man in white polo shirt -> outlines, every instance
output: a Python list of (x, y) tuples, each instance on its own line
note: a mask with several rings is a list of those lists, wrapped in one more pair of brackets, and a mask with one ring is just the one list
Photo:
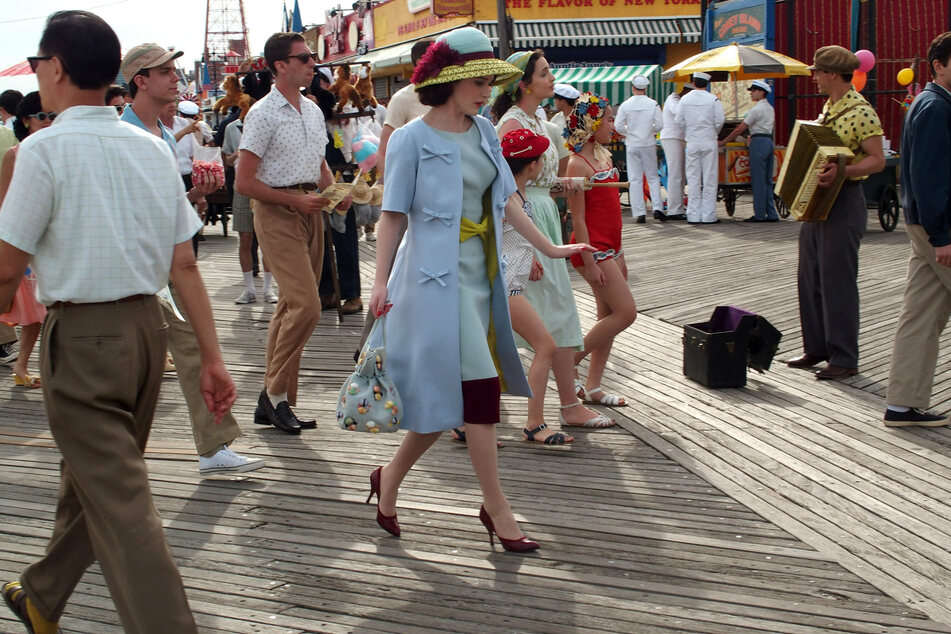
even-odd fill
[(117, 36), (101, 18), (84, 11), (65, 11), (51, 14), (31, 63), (45, 107), (60, 113), (54, 125), (25, 139), (18, 154), (16, 170), (0, 212), (0, 306), (10, 301), (30, 261), (39, 281), (38, 299), (50, 308), (44, 323), (41, 359), (44, 402), (51, 433), (63, 458), (53, 534), (43, 556), (23, 571), (19, 581), (3, 585), (3, 599), (30, 632), (53, 632), (72, 592), (90, 563), (99, 562), (125, 631), (195, 633), (197, 628), (150, 492), (147, 468), (143, 457), (163, 376), (167, 327), (155, 295), (172, 276), (193, 325), (203, 363), (199, 381), (206, 406), (220, 418), (235, 401), (235, 387), (221, 358), (211, 308), (189, 240), (200, 224), (187, 199), (172, 155), (161, 139), (119, 121), (114, 107), (104, 105), (104, 92), (119, 72), (120, 48)]

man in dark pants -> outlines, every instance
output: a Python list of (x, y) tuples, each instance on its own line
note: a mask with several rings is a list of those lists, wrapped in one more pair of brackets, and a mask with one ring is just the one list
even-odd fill
[(103, 95), (120, 70), (120, 44), (113, 30), (97, 16), (84, 11), (61, 11), (49, 17), (35, 57), (29, 58), (45, 107), (59, 113), (56, 126), (25, 140), (17, 156), (17, 166), (0, 213), (0, 306), (10, 302), (30, 260), (41, 281), (37, 298), (50, 308), (44, 324), (41, 364), (44, 404), (51, 432), (61, 454), (61, 475), (53, 534), (43, 556), (2, 587), (3, 599), (30, 632), (53, 633), (73, 590), (90, 564), (98, 560), (125, 631), (197, 633), (184, 588), (151, 496), (144, 453), (162, 380), (167, 330), (156, 295), (171, 274), (193, 325), (201, 357), (200, 390), (206, 405), (219, 421), (235, 400), (235, 388), (221, 358), (211, 308), (189, 240), (201, 224), (187, 200), (172, 154), (162, 140), (119, 121), (115, 108), (103, 104)]
[(939, 338), (951, 314), (951, 31), (937, 37), (929, 46), (928, 61), (933, 79), (916, 98), (905, 120), (901, 148), (902, 204), (912, 247), (902, 309), (898, 324), (891, 361), (884, 419), (885, 427), (948, 425), (948, 417), (925, 412), (929, 405), (939, 348)]
[[(824, 222), (803, 222), (799, 239), (798, 287), (804, 354), (788, 361), (790, 368), (809, 368), (828, 360), (828, 366), (815, 372), (816, 379), (826, 380), (838, 379), (858, 374), (859, 297), (857, 281), (859, 245), (866, 228), (868, 212), (861, 185), (866, 176), (884, 169), (881, 123), (873, 108), (851, 85), (852, 73), (859, 67), (859, 59), (852, 53), (841, 46), (828, 46), (817, 49), (811, 69), (819, 92), (829, 96), (818, 122), (832, 129), (855, 155), (845, 169), (845, 182)], [(837, 164), (831, 162), (818, 177), (819, 187), (828, 187), (836, 180)]]

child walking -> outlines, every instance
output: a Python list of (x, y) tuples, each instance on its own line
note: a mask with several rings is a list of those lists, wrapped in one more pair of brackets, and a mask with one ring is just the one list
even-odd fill
[[(584, 348), (575, 355), (576, 366), (589, 354), (590, 362), (582, 396), (585, 402), (620, 407), (628, 405), (624, 398), (606, 392), (601, 385), (603, 374), (615, 337), (635, 321), (637, 313), (635, 303), (627, 283), (628, 272), (621, 245), (621, 213), (618, 189), (610, 186), (592, 188), (569, 197), (568, 203), (572, 213), (574, 231), (570, 241), (589, 243), (597, 250), (593, 253), (584, 252), (571, 256), (571, 263), (590, 285), (596, 300), (598, 321), (584, 338)], [(610, 142), (614, 130), (612, 109), (607, 100), (591, 93), (583, 93), (567, 122), (565, 132), (567, 143), (573, 154), (568, 161), (567, 176), (581, 177), (595, 185), (618, 182), (618, 171), (613, 165), (610, 153), (603, 145)]]

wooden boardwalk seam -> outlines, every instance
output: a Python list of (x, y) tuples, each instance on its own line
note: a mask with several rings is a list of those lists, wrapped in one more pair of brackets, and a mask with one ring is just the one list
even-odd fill
[[(752, 373), (745, 389), (709, 390), (684, 378), (681, 371), (681, 325), (706, 319), (717, 304), (735, 304), (764, 315), (784, 333), (779, 360), (797, 353), (800, 345), (795, 287), (796, 224), (751, 225), (727, 219), (713, 227), (633, 222), (625, 216), (624, 243), (640, 314), (633, 327), (619, 337), (603, 384), (632, 403), (628, 408), (609, 410), (620, 426), (603, 431), (571, 431), (578, 438), (569, 451), (550, 451), (520, 442), (525, 400), (504, 396), (500, 469), (505, 489), (526, 533), (543, 544), (536, 556), (519, 557), (491, 549), (476, 516), (481, 498), (464, 448), (441, 439), (406, 478), (398, 505), (403, 538), (392, 539), (374, 524), (374, 507), (365, 505), (369, 471), (393, 455), (402, 434), (371, 436), (340, 431), (333, 418), (337, 392), (351, 365), (363, 318), (324, 314), (302, 361), (300, 412), (317, 414), (319, 429), (294, 437), (250, 423), (262, 379), (269, 304), (233, 305), (240, 288), (235, 237), (224, 238), (209, 227), (199, 262), (215, 309), (220, 339), (241, 396), (234, 410), (245, 434), (234, 446), (238, 452), (267, 460), (266, 468), (242, 476), (200, 479), (186, 410), (174, 378), (165, 381), (147, 454), (153, 493), (201, 632), (778, 632), (951, 632), (951, 436), (947, 429), (892, 431), (881, 426), (884, 388), (909, 249), (902, 228), (887, 235), (872, 221), (860, 254), (862, 372), (842, 383), (822, 383), (777, 361), (765, 376)], [(51, 530), (58, 476), (58, 454), (43, 418), (41, 393), (8, 387), (0, 391), (0, 581), (13, 578), (42, 553)], [(79, 584), (61, 623), (65, 632), (121, 632), (102, 576), (94, 565)], [(934, 409), (944, 412), (951, 400), (950, 346), (941, 348)], [(594, 322), (594, 302), (585, 282), (572, 274), (584, 329)], [(365, 301), (373, 273), (374, 244), (360, 242)], [(0, 632), (22, 632), (10, 614), (0, 609)], [(545, 418), (557, 422), (557, 399), (551, 382)], [(748, 203), (739, 203), (737, 217), (749, 216)]]

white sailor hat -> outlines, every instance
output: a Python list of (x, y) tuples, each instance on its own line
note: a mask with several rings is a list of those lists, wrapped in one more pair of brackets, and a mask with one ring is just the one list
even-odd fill
[(756, 79), (751, 82), (751, 86), (747, 90), (751, 90), (755, 88), (762, 90), (767, 94), (771, 93), (771, 88), (769, 84), (765, 81), (760, 79)]
[(705, 80), (709, 82), (712, 76), (710, 74), (703, 72), (697, 72), (693, 73), (693, 79), (698, 79)]
[(575, 100), (580, 96), (581, 92), (569, 84), (559, 83), (554, 85), (554, 95), (569, 100)]
[(332, 72), (329, 67), (324, 66), (322, 67), (318, 67), (317, 70), (326, 80), (327, 82), (332, 83), (334, 81)]
[(633, 77), (631, 82), (634, 88), (641, 90), (643, 90), (649, 87), (650, 83), (649, 79), (645, 76), (641, 75), (637, 75)]
[(193, 116), (199, 114), (199, 106), (193, 102), (186, 100), (182, 100), (178, 105), (178, 111), (187, 116)]

